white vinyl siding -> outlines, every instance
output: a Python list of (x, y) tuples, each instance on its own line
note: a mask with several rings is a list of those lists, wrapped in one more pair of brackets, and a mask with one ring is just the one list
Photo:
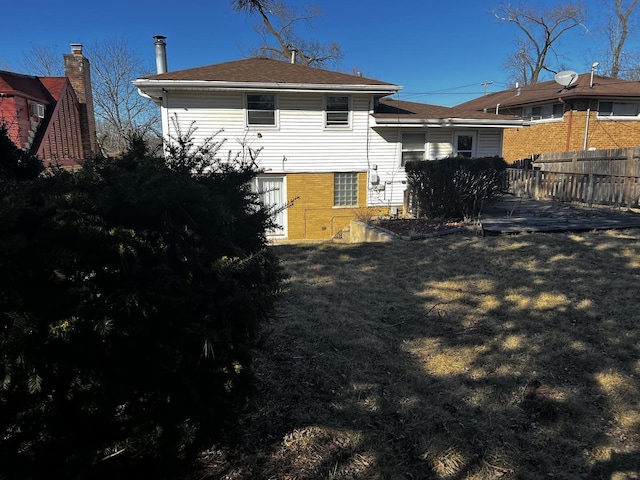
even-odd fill
[(433, 160), (445, 158), (451, 156), (453, 152), (453, 147), (452, 143), (453, 139), (453, 135), (451, 129), (435, 129), (430, 132), (429, 141), (428, 159)]
[(493, 129), (485, 132), (481, 130), (478, 132), (477, 147), (477, 156), (479, 157), (502, 156), (502, 130), (498, 129)]

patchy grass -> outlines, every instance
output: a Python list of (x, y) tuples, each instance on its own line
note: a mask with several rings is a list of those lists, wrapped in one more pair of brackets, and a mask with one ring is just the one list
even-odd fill
[(280, 307), (280, 319), (267, 327), (255, 353), (256, 397), (227, 444), (204, 453), (198, 479), (496, 479), (501, 478), (640, 479), (640, 315), (637, 292), (640, 281), (640, 231), (631, 231), (575, 234), (529, 234), (485, 238), (463, 235), (391, 244), (274, 246), (290, 276)]

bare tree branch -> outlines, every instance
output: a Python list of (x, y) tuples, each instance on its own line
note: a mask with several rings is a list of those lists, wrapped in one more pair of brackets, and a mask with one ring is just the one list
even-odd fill
[(337, 43), (324, 44), (317, 41), (303, 39), (294, 28), (301, 23), (309, 23), (322, 14), (318, 8), (308, 6), (301, 9), (287, 5), (283, 2), (271, 0), (233, 0), (232, 5), (235, 10), (251, 14), (258, 14), (262, 22), (254, 28), (262, 39), (262, 45), (251, 52), (255, 55), (266, 55), (272, 58), (289, 59), (294, 50), (296, 62), (309, 66), (324, 66), (329, 63), (339, 61), (342, 57), (341, 49)]
[(575, 27), (582, 26), (586, 16), (586, 10), (581, 2), (561, 4), (550, 9), (524, 3), (520, 3), (516, 6), (512, 6), (510, 2), (506, 2), (492, 12), (499, 21), (516, 25), (525, 36), (518, 41), (518, 49), (507, 62), (507, 67), (510, 68), (515, 78), (525, 84), (533, 84), (538, 82), (540, 74), (544, 70), (555, 71), (548, 65), (549, 59), (549, 53), (554, 52), (554, 48), (562, 36)]
[[(626, 55), (624, 49), (629, 39), (634, 37), (638, 26), (637, 15), (634, 14), (640, 0), (632, 0), (628, 1), (620, 0), (604, 0), (606, 12), (603, 16), (605, 19), (601, 27), (607, 40), (607, 51), (605, 55), (607, 59), (606, 73), (612, 77), (617, 78), (621, 76), (627, 77), (636, 66), (634, 61), (637, 56), (631, 55)], [(622, 71), (627, 71), (625, 75)]]

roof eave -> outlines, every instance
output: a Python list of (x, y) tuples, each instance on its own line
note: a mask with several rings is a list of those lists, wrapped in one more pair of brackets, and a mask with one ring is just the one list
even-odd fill
[(521, 119), (508, 120), (500, 119), (475, 119), (453, 118), (427, 119), (413, 119), (391, 118), (374, 118), (375, 122), (374, 126), (401, 126), (414, 127), (418, 126), (437, 127), (463, 127), (467, 128), (482, 127), (509, 128), (517, 128), (529, 125), (529, 122)]
[(363, 92), (384, 95), (388, 95), (398, 92), (403, 87), (396, 85), (374, 85), (360, 84), (356, 85), (346, 84), (327, 84), (293, 83), (255, 82), (237, 82), (190, 80), (159, 80), (139, 79), (132, 82), (137, 88), (152, 96), (152, 92), (171, 91), (249, 91), (273, 92), (284, 91), (309, 92)]

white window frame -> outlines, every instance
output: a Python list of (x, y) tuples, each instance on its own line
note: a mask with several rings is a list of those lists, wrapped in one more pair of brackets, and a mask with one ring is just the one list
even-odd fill
[[(266, 93), (248, 93), (245, 97), (246, 123), (247, 127), (257, 127), (262, 128), (277, 127), (278, 121), (278, 99), (276, 94)], [(268, 96), (273, 98), (273, 109), (255, 108), (251, 108), (250, 102), (254, 101), (249, 99), (252, 97), (263, 97)], [(272, 112), (273, 118), (273, 122), (269, 123), (251, 123), (251, 112)]]
[[(402, 135), (402, 145), (400, 165), (405, 167), (406, 161), (415, 160), (424, 160), (426, 153), (426, 134), (422, 132), (404, 132)], [(421, 148), (416, 148), (420, 143), (407, 142), (408, 137), (418, 137), (421, 136), (422, 138)], [(421, 158), (414, 158), (418, 156)]]
[[(597, 118), (605, 120), (609, 119), (622, 120), (636, 120), (640, 119), (640, 102), (618, 102), (611, 100), (610, 101), (604, 100), (600, 100), (598, 103), (598, 109)], [(601, 113), (602, 104), (606, 103), (611, 104), (611, 112), (606, 114)], [(618, 112), (624, 111), (625, 106), (633, 106), (634, 114), (622, 114)]]
[(334, 207), (341, 208), (348, 207), (352, 208), (358, 206), (358, 193), (359, 187), (358, 183), (359, 175), (357, 172), (334, 172)]
[(44, 118), (45, 114), (45, 107), (43, 104), (39, 103), (35, 103), (31, 104), (32, 114), (33, 116), (41, 119)]
[[(539, 105), (527, 107), (523, 107), (522, 112), (522, 117), (534, 122), (562, 121), (564, 115), (564, 107), (562, 103), (555, 103), (551, 104)], [(558, 112), (555, 110), (562, 110), (562, 112)]]
[[(324, 118), (325, 128), (333, 129), (334, 128), (351, 128), (352, 104), (352, 100), (350, 95), (326, 95), (324, 98)], [(336, 109), (330, 110), (330, 98), (346, 98), (347, 102), (346, 111), (343, 109)], [(331, 116), (334, 116), (338, 114), (341, 117), (347, 117), (340, 120), (330, 119)]]
[[(455, 156), (459, 156), (461, 151), (464, 152), (469, 152), (468, 158), (472, 158), (476, 157), (477, 153), (477, 132), (473, 131), (454, 131), (453, 154)], [(458, 139), (462, 136), (468, 136), (472, 137), (472, 146), (471, 150), (458, 150)], [(466, 157), (468, 155), (461, 155)]]

